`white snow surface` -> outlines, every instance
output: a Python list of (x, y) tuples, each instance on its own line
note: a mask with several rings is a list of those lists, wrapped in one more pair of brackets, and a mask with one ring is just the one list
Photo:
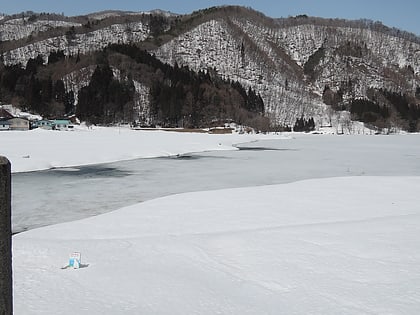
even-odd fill
[[(13, 248), (14, 314), (101, 314), (213, 314), (420, 314), (420, 209), (419, 204), (420, 176), (357, 176), (305, 180), (287, 184), (186, 193), (159, 198), (86, 219), (31, 230), (14, 235), (12, 240)], [(11, 159), (14, 172), (166, 155), (173, 155), (208, 150), (234, 149), (233, 144), (274, 136), (252, 135), (217, 135), (167, 132), (135, 131), (123, 128), (96, 128), (69, 132), (36, 130), (27, 132), (0, 132), (0, 153)], [(81, 252), (82, 264), (80, 269), (63, 269), (72, 252)]]
[[(88, 219), (41, 228), (18, 234), (13, 237), (14, 295), (14, 314), (259, 314), (420, 314), (420, 209), (418, 205), (419, 177), (347, 177), (308, 180), (288, 184), (181, 194), (153, 200)], [(81, 251), (83, 268), (61, 270), (72, 251)]]
[(214, 150), (234, 150), (234, 144), (261, 139), (279, 138), (283, 136), (276, 136), (257, 134), (249, 134), (245, 135), (235, 134), (215, 135), (217, 134), (183, 133), (152, 130), (148, 131), (134, 130), (124, 127), (118, 128), (95, 127), (91, 129), (80, 127), (73, 131), (64, 132), (40, 129), (28, 131), (8, 131), (0, 132), (0, 155), (6, 156), (11, 162), (12, 172), (23, 172), (62, 167), (67, 167), (94, 164), (141, 158), (148, 158)]

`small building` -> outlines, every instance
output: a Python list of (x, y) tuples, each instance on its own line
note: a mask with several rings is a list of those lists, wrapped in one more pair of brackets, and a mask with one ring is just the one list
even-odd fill
[(8, 120), (0, 120), (0, 131), (6, 130), (10, 130), (10, 124)]
[(33, 127), (36, 128), (40, 128), (48, 130), (52, 130), (54, 125), (53, 121), (49, 120), (38, 120), (33, 123)]
[(62, 120), (53, 120), (53, 129), (58, 130), (70, 130), (74, 127), (73, 126), (70, 121), (65, 119), (60, 119)]
[(30, 124), (28, 120), (23, 118), (15, 118), (17, 117), (9, 119), (8, 120), (9, 124), (10, 122), (10, 130), (20, 130), (22, 131), (29, 130), (30, 126)]

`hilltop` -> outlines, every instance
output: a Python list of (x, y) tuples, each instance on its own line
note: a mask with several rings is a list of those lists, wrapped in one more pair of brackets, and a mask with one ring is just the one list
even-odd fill
[[(231, 121), (251, 125), (261, 130), (295, 128), (299, 119), (307, 123), (312, 117), (316, 126), (333, 125), (352, 131), (352, 120), (358, 120), (376, 129), (418, 131), (420, 112), (420, 40), (416, 35), (369, 20), (353, 21), (302, 16), (274, 19), (252, 9), (236, 6), (212, 7), (185, 15), (178, 15), (163, 11), (141, 12), (108, 11), (75, 17), (33, 13), (21, 16), (7, 16), (0, 21), (0, 48), (3, 64), (0, 68), (2, 79), (0, 99), (4, 102), (13, 102), (20, 106), (51, 107), (53, 96), (43, 100), (39, 96), (46, 93), (42, 85), (51, 86), (61, 79), (69, 101), (56, 99), (61, 114), (76, 113), (80, 95), (85, 95), (96, 68), (109, 73), (107, 88), (111, 85), (123, 95), (121, 103), (113, 107), (112, 117), (96, 117), (96, 122), (108, 123), (114, 121), (131, 120), (141, 125), (200, 126), (219, 121)], [(114, 104), (119, 103), (108, 94), (96, 102)], [(22, 80), (27, 86), (32, 77), (35, 88), (22, 87)], [(11, 84), (10, 72), (19, 73)]]

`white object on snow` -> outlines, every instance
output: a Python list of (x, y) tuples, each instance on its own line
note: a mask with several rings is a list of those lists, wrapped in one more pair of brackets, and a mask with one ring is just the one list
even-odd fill
[(81, 260), (81, 253), (79, 252), (74, 252), (70, 255), (68, 267), (76, 269), (80, 268)]

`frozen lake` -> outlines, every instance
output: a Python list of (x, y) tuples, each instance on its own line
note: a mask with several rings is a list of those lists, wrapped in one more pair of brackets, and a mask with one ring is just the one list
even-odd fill
[(239, 146), (240, 150), (197, 153), (171, 158), (140, 159), (99, 165), (57, 169), (45, 171), (12, 174), (12, 224), (14, 233), (56, 223), (74, 220), (115, 210), (119, 208), (155, 198), (184, 192), (265, 185), (291, 182), (304, 179), (327, 177), (377, 175), (413, 175), (420, 176), (420, 135), (358, 136), (297, 135), (291, 140), (269, 140), (250, 143)]

